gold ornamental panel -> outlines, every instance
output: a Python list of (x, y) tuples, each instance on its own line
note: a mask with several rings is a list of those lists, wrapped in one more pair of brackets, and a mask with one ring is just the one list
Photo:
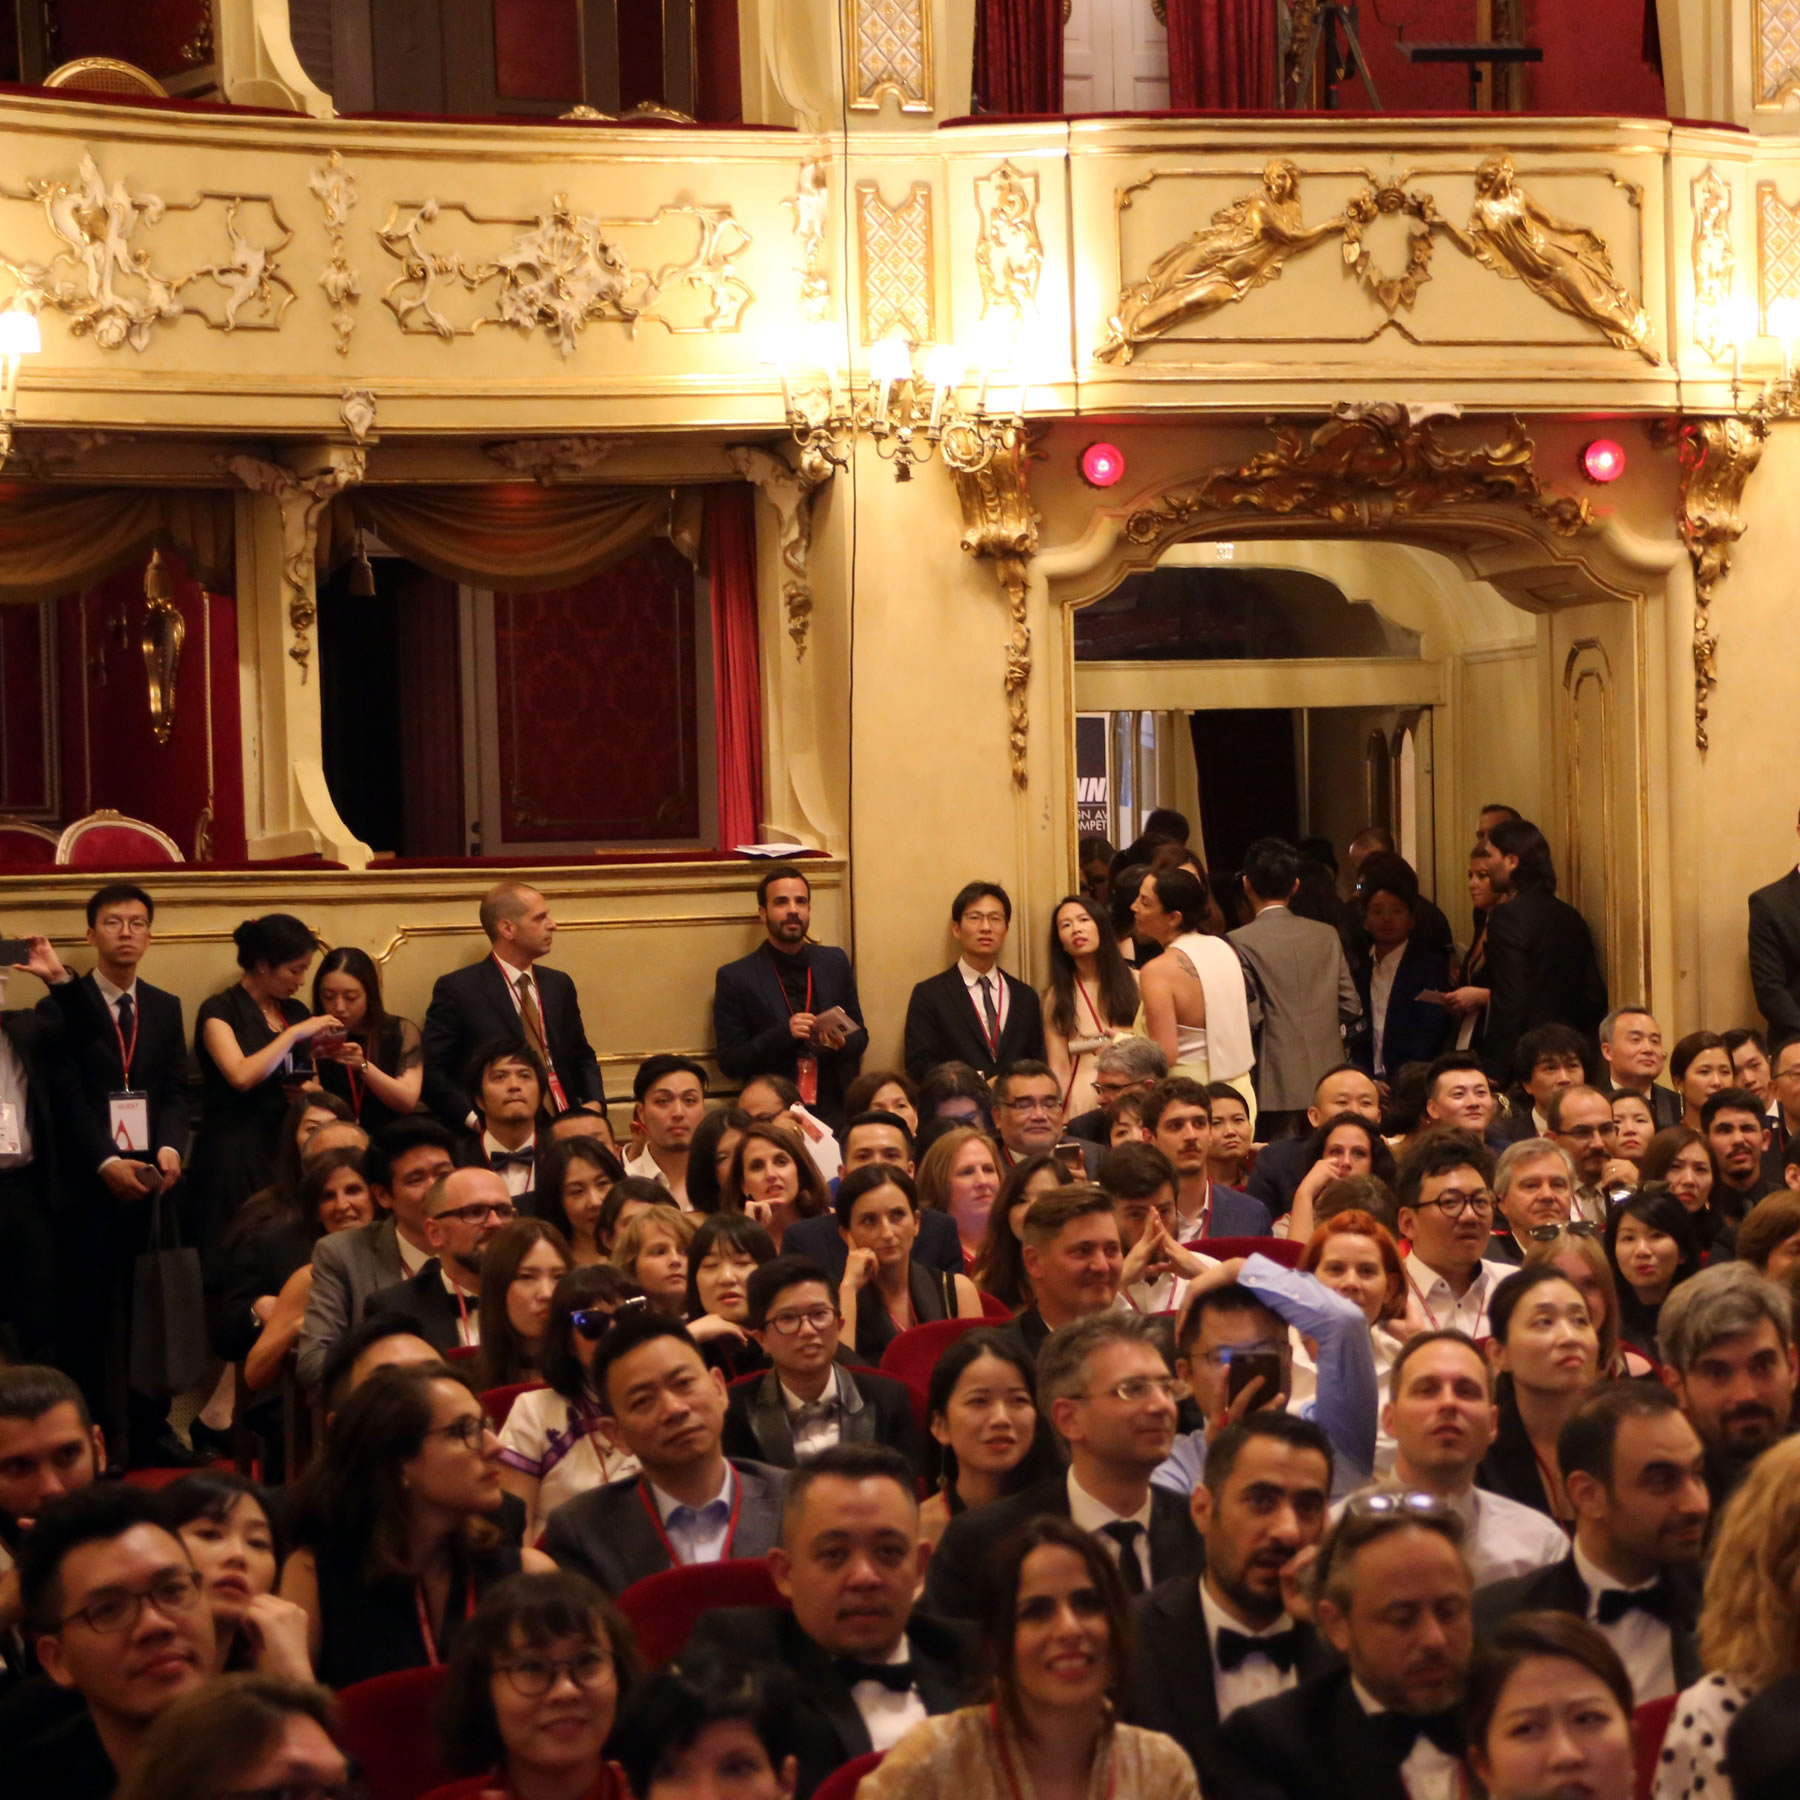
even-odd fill
[(1777, 186), (1771, 181), (1757, 185), (1758, 229), (1758, 297), (1760, 313), (1759, 326), (1762, 333), (1771, 335), (1770, 310), (1777, 301), (1800, 301), (1800, 200), (1790, 206), (1781, 199)]
[(851, 108), (860, 111), (877, 111), (885, 94), (896, 95), (903, 112), (930, 114), (934, 109), (932, 93), (933, 69), (930, 15), (931, 0), (849, 0), (850, 38), (856, 71)]
[(1695, 221), (1692, 251), (1694, 290), (1693, 337), (1717, 363), (1731, 354), (1733, 340), (1732, 297), (1736, 257), (1731, 236), (1732, 189), (1710, 164), (1691, 184), (1691, 202)]
[(915, 345), (936, 341), (932, 190), (928, 184), (916, 181), (900, 206), (888, 206), (876, 181), (857, 183), (857, 214), (862, 296), (862, 341), (866, 346), (894, 336)]
[(1757, 0), (1757, 109), (1779, 110), (1790, 97), (1800, 93), (1800, 0)]

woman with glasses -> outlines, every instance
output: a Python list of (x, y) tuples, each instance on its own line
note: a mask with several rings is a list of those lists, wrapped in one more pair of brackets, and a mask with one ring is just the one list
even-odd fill
[(1062, 1087), (1063, 1117), (1070, 1118), (1096, 1107), (1094, 1057), (1115, 1038), (1131, 1031), (1139, 1002), (1136, 980), (1121, 956), (1109, 922), (1096, 904), (1080, 896), (1068, 896), (1057, 904), (1050, 923), (1049, 950), (1050, 984), (1041, 996), (1048, 1063)]
[(354, 1116), (372, 1135), (397, 1118), (419, 1111), (424, 1073), (421, 1031), (413, 1021), (385, 1011), (378, 971), (372, 958), (360, 948), (346, 946), (329, 950), (320, 963), (312, 988), (313, 1011), (336, 1020), (342, 1031), (341, 1039), (330, 1033), (315, 1049), (319, 1086), (347, 1102)]
[(1068, 1184), (1073, 1179), (1059, 1159), (1049, 1152), (1019, 1159), (1008, 1173), (990, 1213), (986, 1232), (970, 1277), (979, 1292), (990, 1294), (1017, 1312), (1033, 1302), (1031, 1283), (1023, 1264), (1022, 1224), (1030, 1204), (1043, 1193)]
[(839, 1310), (846, 1321), (857, 1358), (872, 1367), (878, 1366), (883, 1349), (901, 1332), (917, 1324), (949, 1318), (981, 1318), (983, 1311), (980, 1295), (968, 1277), (925, 1266), (912, 1256), (918, 1225), (919, 1195), (910, 1176), (892, 1164), (867, 1164), (842, 1178), (834, 1204), (840, 1232), (849, 1250), (839, 1293)]
[(1654, 1362), (1658, 1355), (1657, 1336), (1661, 1307), (1672, 1290), (1700, 1268), (1700, 1251), (1689, 1214), (1665, 1184), (1657, 1183), (1640, 1189), (1610, 1210), (1605, 1230), (1604, 1249), (1617, 1278), (1619, 1333), (1623, 1341)]
[(380, 1369), (352, 1393), (331, 1421), (323, 1454), (306, 1473), (297, 1548), (283, 1572), (279, 1591), (309, 1615), (309, 1650), (320, 1679), (334, 1689), (395, 1670), (443, 1663), (486, 1590), (509, 1574), (552, 1567), (540, 1552), (503, 1545), (494, 1517), (503, 1501), (498, 1442), (471, 1387), (452, 1370), (418, 1365)]
[(1125, 1595), (1114, 1561), (1092, 1534), (1063, 1519), (1045, 1516), (1029, 1520), (1002, 1551), (981, 1636), (990, 1685), (984, 1703), (928, 1719), (908, 1732), (860, 1786), (858, 1800), (1017, 1800), (1024, 1794), (1131, 1796), (1131, 1800), (1200, 1800), (1194, 1769), (1185, 1751), (1163, 1734), (1117, 1722), (1117, 1705), (1128, 1686), (1129, 1629)]
[(478, 1800), (495, 1793), (513, 1800), (630, 1800), (620, 1771), (603, 1756), (618, 1708), (642, 1674), (631, 1627), (612, 1601), (582, 1575), (561, 1571), (513, 1576), (486, 1594), (452, 1656), (439, 1711), (444, 1764), (466, 1778), (431, 1791), (425, 1800)]
[(568, 1244), (554, 1226), (538, 1218), (521, 1216), (498, 1231), (482, 1253), (479, 1311), (481, 1334), (477, 1381), (482, 1390), (515, 1385), (537, 1379), (550, 1326), (552, 1297), (556, 1285), (573, 1264)]
[(1654, 1378), (1656, 1371), (1653, 1351), (1648, 1356), (1622, 1339), (1619, 1289), (1600, 1234), (1584, 1221), (1574, 1221), (1546, 1236), (1535, 1239), (1524, 1257), (1524, 1268), (1551, 1267), (1563, 1274), (1581, 1292), (1597, 1335), (1599, 1378), (1603, 1380)]
[(551, 1297), (549, 1322), (540, 1366), (545, 1385), (517, 1396), (500, 1433), (501, 1487), (521, 1500), (528, 1511), (523, 1541), (535, 1544), (551, 1511), (575, 1495), (637, 1473), (636, 1458), (613, 1447), (602, 1429), (603, 1412), (591, 1382), (595, 1351), (620, 1307), (643, 1309), (645, 1297), (618, 1269), (604, 1264), (574, 1267), (560, 1279)]
[(1001, 1184), (1000, 1166), (993, 1138), (972, 1126), (958, 1126), (945, 1131), (932, 1142), (918, 1164), (917, 1189), (920, 1205), (948, 1214), (956, 1226), (963, 1250), (965, 1273), (976, 1267)]
[(616, 1155), (596, 1137), (581, 1135), (546, 1142), (537, 1159), (530, 1211), (562, 1234), (577, 1265), (593, 1265), (604, 1261), (608, 1252), (599, 1235), (599, 1225), (608, 1195), (625, 1173)]

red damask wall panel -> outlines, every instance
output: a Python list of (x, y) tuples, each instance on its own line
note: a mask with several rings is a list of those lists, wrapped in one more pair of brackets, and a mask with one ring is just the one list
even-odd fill
[(495, 0), (493, 14), (497, 93), (508, 98), (576, 101), (582, 97), (582, 36), (578, 0)]
[(24, 815), (48, 823), (54, 807), (53, 750), (50, 740), (53, 710), (49, 662), (53, 657), (54, 611), (37, 604), (0, 605), (0, 812)]

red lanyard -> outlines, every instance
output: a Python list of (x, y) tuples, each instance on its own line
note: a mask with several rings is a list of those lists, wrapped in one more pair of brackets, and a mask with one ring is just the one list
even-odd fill
[(132, 1039), (128, 1048), (118, 1023), (116, 1008), (109, 1005), (108, 1011), (119, 1047), (122, 1072), (122, 1086), (128, 1092), (131, 1088), (131, 1072), (141, 1028), (141, 1012), (134, 1003)]
[[(997, 1703), (989, 1702), (988, 1717), (998, 1758), (1011, 1800), (1023, 1800), (1023, 1790), (1015, 1768)], [(1105, 1800), (1115, 1800), (1117, 1769), (1113, 1743), (1108, 1742), (1105, 1750), (1108, 1760), (1108, 1767)]]
[[(650, 1494), (648, 1481), (640, 1477), (639, 1486), (640, 1496), (653, 1528), (668, 1557), (671, 1566), (682, 1566), (682, 1561), (669, 1537), (659, 1510)], [(717, 1561), (731, 1561), (741, 1507), (743, 1483), (733, 1474), (731, 1480), (733, 1495), (725, 1539)]]
[[(795, 1009), (780, 973), (779, 964), (771, 970), (775, 977), (777, 986), (790, 1017), (794, 1017)], [(813, 1010), (813, 971), (809, 962), (806, 971), (806, 992), (804, 1010), (810, 1014)], [(770, 949), (769, 954), (771, 958), (778, 953)]]
[(458, 1306), (459, 1312), (460, 1341), (466, 1347), (474, 1342), (470, 1334), (469, 1314), (463, 1290), (453, 1281), (450, 1285)]
[[(436, 1667), (442, 1662), (436, 1636), (431, 1627), (422, 1580), (414, 1584), (418, 1620), (421, 1636), (429, 1665)], [(476, 1605), (474, 1570), (470, 1568), (467, 1575), (464, 1619), (472, 1618)]]
[(346, 1064), (344, 1071), (349, 1088), (352, 1108), (356, 1119), (360, 1121), (363, 1102), (364, 1086), (359, 1080), (355, 1069)]
[(1556, 1479), (1533, 1442), (1531, 1446), (1553, 1521), (1561, 1529), (1572, 1536), (1572, 1525), (1556, 1512), (1558, 1492)]

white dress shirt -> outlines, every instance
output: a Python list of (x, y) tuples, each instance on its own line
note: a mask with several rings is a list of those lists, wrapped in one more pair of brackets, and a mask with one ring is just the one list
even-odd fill
[(682, 1211), (693, 1210), (687, 1195), (685, 1173), (677, 1180), (672, 1180), (656, 1162), (650, 1148), (647, 1144), (640, 1152), (623, 1163), (624, 1172), (630, 1176), (651, 1180), (667, 1188), (675, 1205)]
[[(1546, 1514), (1507, 1497), (1471, 1487), (1463, 1495), (1448, 1497), (1448, 1503), (1461, 1519), (1475, 1588), (1549, 1567), (1569, 1556), (1569, 1537)], [(1333, 1523), (1341, 1515), (1345, 1502), (1340, 1502), (1331, 1510)]]
[[(914, 1727), (928, 1718), (928, 1710), (916, 1686), (898, 1692), (877, 1681), (868, 1680), (851, 1684), (850, 1693), (869, 1735), (873, 1752), (884, 1753), (891, 1749)], [(871, 1663), (897, 1664), (907, 1662), (912, 1654), (909, 1641), (903, 1636), (899, 1644), (886, 1657), (862, 1659)]]
[(457, 1303), (459, 1344), (464, 1347), (478, 1347), (480, 1340), (480, 1326), (478, 1316), (469, 1303), (478, 1297), (459, 1288), (440, 1263), (440, 1278), (453, 1303)]
[[(1399, 1773), (1410, 1800), (1462, 1800), (1462, 1762), (1441, 1749), (1421, 1731), (1411, 1752), (1401, 1765)], [(1353, 1690), (1365, 1713), (1372, 1716), (1389, 1711), (1358, 1681), (1352, 1676)]]
[(647, 1483), (677, 1561), (683, 1565), (723, 1561), (730, 1534), (730, 1517), (735, 1491), (736, 1476), (728, 1459), (724, 1464), (722, 1484), (716, 1496), (699, 1507), (691, 1507)]
[(843, 1399), (839, 1383), (847, 1379), (842, 1370), (834, 1365), (826, 1388), (817, 1401), (806, 1401), (778, 1380), (781, 1403), (787, 1415), (794, 1442), (796, 1463), (805, 1463), (841, 1441)]
[(414, 1246), (403, 1233), (396, 1231), (396, 1242), (404, 1278), (409, 1279), (417, 1275), (426, 1262), (432, 1260), (434, 1252)]
[(1578, 1541), (1573, 1548), (1574, 1565), (1588, 1592), (1587, 1617), (1613, 1645), (1631, 1679), (1635, 1701), (1639, 1705), (1677, 1693), (1673, 1659), (1672, 1631), (1669, 1624), (1641, 1608), (1633, 1608), (1613, 1623), (1600, 1625), (1598, 1616), (1600, 1595), (1607, 1590), (1638, 1591), (1655, 1586), (1655, 1581), (1633, 1588), (1600, 1570), (1584, 1553)]
[[(9, 1037), (0, 1030), (0, 1103), (11, 1108), (10, 1121), (16, 1135), (17, 1153), (0, 1153), (0, 1170), (22, 1169), (33, 1160), (33, 1144), (29, 1126), (26, 1077), (23, 1065)], [(4, 977), (0, 975), (0, 1000), (4, 999), (5, 988)]]
[(1124, 1554), (1123, 1546), (1111, 1535), (1103, 1531), (1103, 1527), (1119, 1522), (1135, 1523), (1141, 1527), (1134, 1546), (1139, 1560), (1143, 1588), (1146, 1592), (1153, 1585), (1149, 1537), (1152, 1509), (1152, 1497), (1148, 1488), (1142, 1506), (1131, 1515), (1121, 1515), (1091, 1495), (1078, 1482), (1073, 1467), (1066, 1476), (1071, 1521), (1080, 1529), (1097, 1535), (1100, 1543), (1118, 1563)]
[(1299, 1684), (1297, 1668), (1284, 1671), (1267, 1656), (1252, 1652), (1237, 1668), (1228, 1672), (1221, 1668), (1218, 1652), (1218, 1635), (1222, 1628), (1250, 1638), (1269, 1637), (1294, 1630), (1295, 1622), (1286, 1612), (1273, 1624), (1260, 1630), (1249, 1630), (1227, 1613), (1209, 1594), (1203, 1576), (1199, 1578), (1199, 1599), (1207, 1633), (1218, 1716), (1221, 1723), (1240, 1707), (1275, 1696)]
[(980, 984), (984, 979), (991, 982), (997, 1022), (994, 1033), (994, 1047), (997, 1051), (998, 1040), (1003, 1035), (1009, 1015), (1009, 996), (1007, 984), (997, 964), (985, 974), (975, 969), (965, 959), (958, 959), (957, 969), (967, 988), (970, 1001), (985, 1038), (987, 1027), (987, 1014)]
[(1484, 1259), (1479, 1262), (1472, 1282), (1460, 1299), (1442, 1276), (1409, 1251), (1402, 1259), (1402, 1267), (1410, 1286), (1436, 1329), (1456, 1329), (1479, 1341), (1490, 1336), (1487, 1317), (1488, 1300), (1497, 1283), (1515, 1270), (1505, 1263)]
[(514, 1152), (500, 1142), (489, 1132), (484, 1131), (482, 1138), (483, 1153), (490, 1161), (497, 1156), (521, 1154), (529, 1155), (533, 1160), (528, 1163), (511, 1163), (497, 1170), (515, 1201), (530, 1192), (535, 1184), (535, 1159), (537, 1147), (534, 1136)]
[(1372, 959), (1371, 970), (1369, 1015), (1372, 1029), (1372, 1059), (1375, 1070), (1385, 1073), (1383, 1046), (1385, 1035), (1385, 1019), (1398, 966), (1408, 946), (1405, 940), (1385, 952), (1377, 951)]

